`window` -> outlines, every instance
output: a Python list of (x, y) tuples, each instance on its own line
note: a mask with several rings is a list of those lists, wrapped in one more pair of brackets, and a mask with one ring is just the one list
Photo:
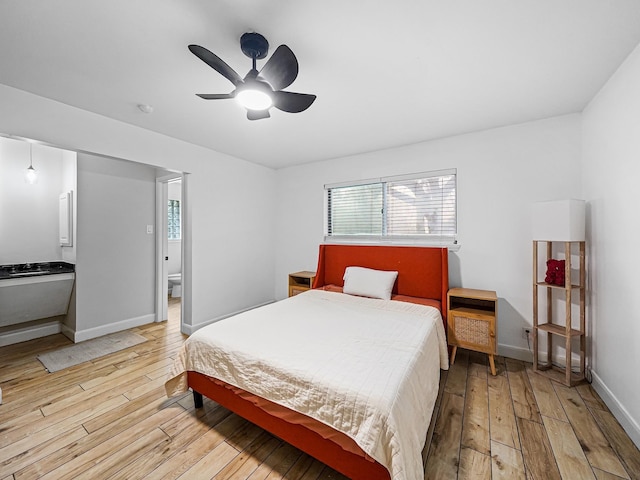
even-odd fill
[(181, 240), (181, 229), (180, 206), (180, 200), (168, 200), (168, 240)]
[(447, 244), (454, 243), (457, 232), (456, 169), (394, 177), (335, 185), (325, 185), (327, 197), (327, 216), (326, 235), (328, 239), (382, 241), (433, 244)]

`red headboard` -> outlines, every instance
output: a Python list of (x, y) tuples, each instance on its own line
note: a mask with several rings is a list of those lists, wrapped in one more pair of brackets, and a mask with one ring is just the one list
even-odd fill
[(320, 246), (317, 270), (313, 288), (331, 284), (343, 287), (343, 277), (346, 266), (358, 266), (381, 270), (399, 271), (398, 277), (392, 293), (403, 295), (435, 299), (441, 302), (443, 319), (446, 323), (446, 299), (448, 288), (448, 249), (427, 247), (352, 245), (324, 244)]

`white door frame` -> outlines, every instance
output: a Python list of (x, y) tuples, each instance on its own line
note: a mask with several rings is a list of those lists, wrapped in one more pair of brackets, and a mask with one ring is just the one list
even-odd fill
[(167, 211), (168, 183), (173, 180), (182, 179), (181, 208), (182, 237), (181, 248), (182, 281), (181, 318), (181, 331), (185, 331), (184, 324), (191, 324), (191, 311), (190, 274), (191, 270), (190, 257), (190, 227), (187, 204), (187, 174), (181, 173), (176, 173), (156, 178), (156, 306), (156, 322), (167, 320), (168, 273), (167, 262), (168, 239), (167, 234)]

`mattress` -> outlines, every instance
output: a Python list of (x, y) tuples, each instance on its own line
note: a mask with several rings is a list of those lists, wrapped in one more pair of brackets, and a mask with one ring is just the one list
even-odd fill
[(436, 308), (412, 303), (362, 298), (329, 291), (312, 290), (285, 300), (226, 319), (198, 330), (185, 343), (175, 361), (165, 388), (170, 396), (187, 390), (186, 371), (195, 371), (220, 380), (313, 418), (347, 435), (365, 452), (388, 469), (395, 480), (423, 477), (421, 453), (437, 394), (440, 368), (448, 368), (446, 341), (440, 312)]

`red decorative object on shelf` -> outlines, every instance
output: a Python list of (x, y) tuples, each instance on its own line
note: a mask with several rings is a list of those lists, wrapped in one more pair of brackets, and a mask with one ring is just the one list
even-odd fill
[(547, 270), (545, 280), (545, 282), (550, 284), (564, 286), (565, 284), (565, 260), (560, 260), (550, 259), (546, 262), (547, 266)]

